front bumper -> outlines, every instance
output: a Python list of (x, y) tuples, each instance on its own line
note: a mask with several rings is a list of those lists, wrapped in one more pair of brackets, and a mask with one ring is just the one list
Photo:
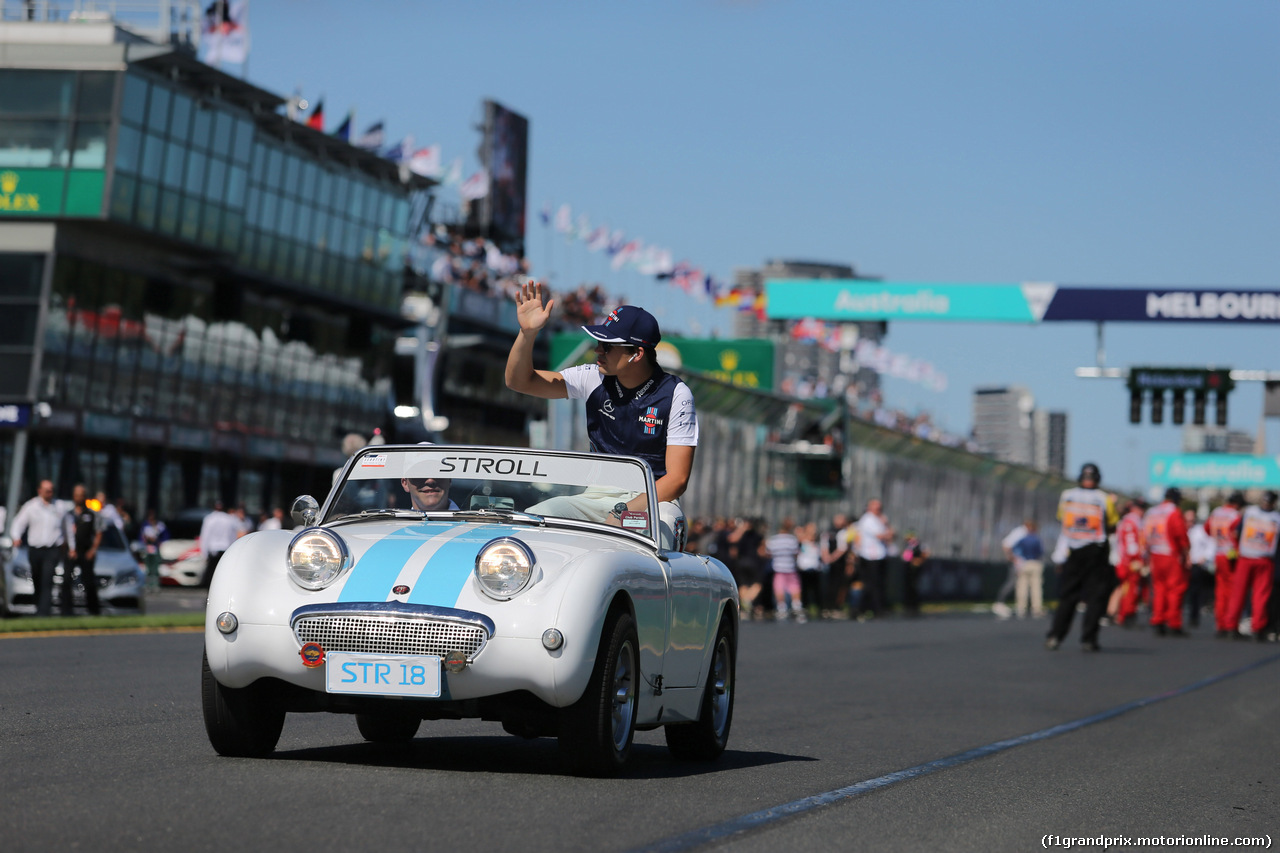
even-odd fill
[[(469, 656), (468, 667), (457, 673), (441, 672), (442, 686), (440, 701), (480, 699), (525, 690), (553, 707), (565, 707), (578, 699), (594, 661), (595, 650), (570, 645), (554, 651), (547, 650), (539, 639), (503, 636), (487, 616), (472, 611), (384, 602), (300, 606), (284, 624), (240, 623), (232, 634), (222, 634), (214, 624), (218, 615), (211, 607), (206, 624), (206, 646), (211, 670), (218, 681), (227, 687), (244, 687), (261, 678), (274, 678), (313, 692), (326, 693), (326, 664), (308, 668), (300, 655), (304, 642), (318, 642), (325, 651), (364, 651), (397, 654), (414, 653), (442, 655), (453, 644)], [(425, 622), (453, 626), (441, 637), (432, 637), (433, 631), (410, 631)], [(382, 623), (386, 630), (358, 631), (354, 623)], [(470, 631), (478, 625), (484, 635), (474, 650), (464, 644), (475, 641)]]

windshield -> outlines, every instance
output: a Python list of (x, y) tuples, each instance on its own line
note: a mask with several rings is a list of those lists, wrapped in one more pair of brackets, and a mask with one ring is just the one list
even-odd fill
[(562, 518), (613, 524), (652, 538), (648, 467), (638, 460), (575, 453), (482, 447), (419, 445), (406, 447), (382, 446), (362, 450), (331, 494), (325, 521), (376, 511), (480, 511), (529, 513), (547, 518)]

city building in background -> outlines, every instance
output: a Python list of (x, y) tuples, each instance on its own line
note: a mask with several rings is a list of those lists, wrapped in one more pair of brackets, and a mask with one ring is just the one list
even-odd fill
[(299, 492), (326, 493), (344, 433), (374, 434), (394, 405), (395, 340), (411, 322), (401, 313), (412, 196), (435, 185), (381, 157), (288, 118), (286, 99), (197, 61), (190, 33), (162, 32), (177, 25), (165, 4), (156, 3), (159, 37), (106, 15), (56, 14), (55, 3), (40, 3), (28, 20), (5, 20), (0, 55), (0, 280), (0, 403), (17, 413), (0, 428), (0, 470), (6, 471), (9, 505), (33, 493), (37, 479), (52, 478), (63, 496), (76, 481), (166, 513), (223, 500), (257, 509), (285, 503)]
[(1034, 460), (1033, 415), (1035, 408), (1034, 396), (1023, 386), (1002, 386), (998, 387), (982, 387), (975, 389), (973, 399), (973, 437), (981, 453), (989, 454), (1002, 461), (1031, 466)]
[(1033, 458), (1033, 467), (1060, 475), (1064, 475), (1066, 471), (1067, 426), (1068, 420), (1066, 412), (1035, 409), (1032, 416)]
[(1255, 436), (1245, 431), (1231, 430), (1225, 427), (1188, 425), (1183, 427), (1182, 440), (1182, 453), (1193, 453), (1245, 454), (1250, 455), (1255, 454)]
[(1062, 475), (1067, 467), (1066, 453), (1068, 419), (1066, 413), (1036, 409), (1034, 396), (1026, 387), (1015, 386), (982, 387), (975, 389), (973, 397), (973, 438), (979, 452), (1000, 460)]

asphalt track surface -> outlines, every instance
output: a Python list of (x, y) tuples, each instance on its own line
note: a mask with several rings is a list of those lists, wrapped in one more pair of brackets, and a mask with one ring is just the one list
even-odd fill
[[(669, 758), (659, 731), (639, 735), (633, 764), (622, 778), (599, 780), (564, 775), (553, 740), (526, 741), (504, 734), (496, 722), (424, 723), (417, 739), (402, 749), (364, 743), (349, 716), (290, 715), (276, 754), (257, 760), (219, 758), (203, 731), (199, 691), (201, 634), (171, 633), (0, 639), (0, 844), (4, 850), (498, 850), (1041, 850), (1045, 836), (1280, 838), (1280, 646), (1214, 640), (1204, 628), (1189, 639), (1159, 639), (1143, 631), (1103, 630), (1101, 654), (1082, 653), (1073, 634), (1061, 650), (1048, 653), (1040, 642), (1047, 623), (954, 615), (867, 623), (743, 624), (731, 747), (718, 763), (689, 765)], [(1226, 849), (1197, 843), (1182, 849)]]

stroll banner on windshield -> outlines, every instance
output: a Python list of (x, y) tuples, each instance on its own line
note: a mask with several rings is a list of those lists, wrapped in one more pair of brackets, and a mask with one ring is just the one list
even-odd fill
[(886, 282), (850, 279), (769, 279), (765, 283), (769, 319), (894, 320), (1033, 323), (1062, 321), (1161, 322), (1211, 322), (1280, 323), (1280, 290), (1202, 288), (1154, 288), (1148, 289), (1068, 286), (1043, 282), (964, 283)]

